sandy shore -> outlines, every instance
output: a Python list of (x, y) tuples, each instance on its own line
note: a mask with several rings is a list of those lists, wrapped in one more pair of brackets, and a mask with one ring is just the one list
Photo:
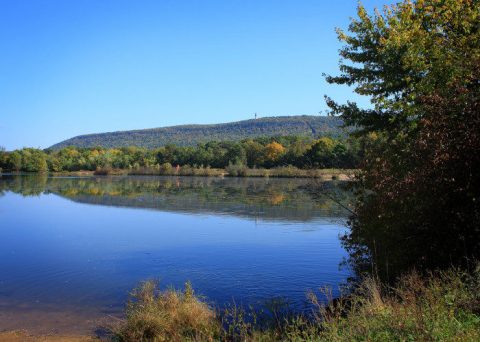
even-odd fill
[(69, 342), (84, 341), (110, 341), (107, 326), (111, 326), (111, 323), (116, 320), (114, 317), (118, 317), (119, 313), (99, 312), (98, 308), (58, 307), (54, 306), (50, 307), (34, 308), (26, 306), (6, 306), (2, 305), (0, 308), (0, 342), (33, 341), (65, 341)]
[(10, 331), (6, 332), (0, 332), (0, 342), (84, 342), (101, 341), (101, 339), (84, 335), (31, 335), (26, 332), (20, 331)]

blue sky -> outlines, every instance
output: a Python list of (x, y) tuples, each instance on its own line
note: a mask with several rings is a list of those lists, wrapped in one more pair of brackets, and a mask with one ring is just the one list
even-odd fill
[[(270, 0), (166, 1), (74, 0), (0, 0), (0, 144), (9, 150), (26, 146), (43, 148), (76, 135), (109, 131), (148, 128), (191, 123), (219, 123), (253, 118), (255, 111), (261, 116), (315, 114), (326, 109), (323, 97), (326, 93), (339, 101), (358, 100), (349, 88), (327, 85), (321, 73), (337, 73), (339, 44), (334, 27), (346, 27), (356, 8), (356, 0)], [(380, 7), (391, 1), (363, 0), (366, 8)]]

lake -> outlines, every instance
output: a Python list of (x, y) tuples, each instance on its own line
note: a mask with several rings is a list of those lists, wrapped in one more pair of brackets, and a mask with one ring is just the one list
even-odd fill
[(217, 307), (233, 302), (243, 305), (261, 306), (275, 298), (288, 301), (295, 311), (307, 309), (306, 292), (324, 286), (331, 286), (335, 295), (351, 273), (339, 264), (347, 255), (338, 238), (345, 230), (349, 193), (337, 182), (321, 183), (305, 179), (166, 177), (48, 177), (44, 175), (1, 175), (0, 180), (0, 329), (28, 329), (35, 333), (92, 331), (105, 316), (120, 316), (129, 293), (141, 280), (158, 279), (163, 288), (171, 286), (180, 287), (189, 279), (195, 290)]

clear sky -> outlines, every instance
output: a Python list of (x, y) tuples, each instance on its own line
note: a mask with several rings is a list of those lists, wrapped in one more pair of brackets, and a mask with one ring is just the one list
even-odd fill
[[(194, 123), (219, 123), (253, 118), (255, 111), (259, 116), (315, 114), (326, 109), (323, 97), (326, 93), (339, 101), (358, 100), (348, 88), (327, 85), (321, 73), (337, 73), (339, 44), (334, 31), (335, 27), (345, 28), (355, 12), (357, 2), (353, 0), (220, 0), (216, 1), (158, 0), (153, 1), (91, 0), (0, 0), (0, 144), (9, 150), (26, 146), (46, 148), (57, 142), (80, 134)], [(364, 0), (363, 4), (370, 9), (393, 1)]]

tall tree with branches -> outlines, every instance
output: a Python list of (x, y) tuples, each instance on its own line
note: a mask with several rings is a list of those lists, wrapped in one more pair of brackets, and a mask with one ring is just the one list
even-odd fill
[(480, 135), (480, 0), (418, 0), (401, 2), (369, 14), (363, 6), (358, 6), (358, 18), (352, 20), (347, 32), (338, 31), (338, 37), (345, 44), (341, 50), (340, 76), (326, 76), (329, 83), (353, 86), (356, 93), (370, 97), (371, 108), (361, 108), (355, 103), (338, 104), (330, 98), (326, 99), (333, 115), (340, 115), (347, 124), (357, 128), (354, 134), (365, 137), (367, 149), (357, 184), (356, 214), (351, 218), (351, 232), (344, 237), (344, 244), (350, 252), (352, 264), (361, 272), (375, 265), (379, 276), (390, 279), (411, 268), (426, 270), (454, 264), (469, 267), (472, 259), (480, 257)]

